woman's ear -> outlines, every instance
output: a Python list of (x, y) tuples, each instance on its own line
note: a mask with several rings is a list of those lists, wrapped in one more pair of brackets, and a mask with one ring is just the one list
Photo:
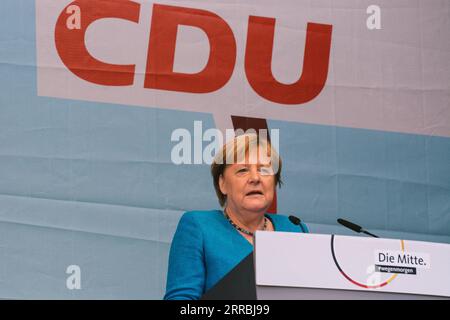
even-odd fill
[(225, 195), (227, 194), (226, 187), (223, 175), (221, 174), (219, 177), (219, 186), (221, 193)]

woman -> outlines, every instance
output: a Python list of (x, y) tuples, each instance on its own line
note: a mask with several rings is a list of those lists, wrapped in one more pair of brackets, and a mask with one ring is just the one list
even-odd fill
[[(186, 212), (181, 218), (174, 236), (170, 252), (168, 274), (165, 299), (198, 299), (232, 269), (244, 258), (253, 251), (253, 235), (258, 230), (271, 231), (302, 232), (300, 227), (290, 222), (287, 216), (265, 214), (274, 199), (276, 185), (281, 185), (281, 160), (277, 153), (267, 141), (254, 134), (246, 134), (237, 137), (225, 145), (215, 158), (211, 166), (214, 186), (220, 204), (224, 210)], [(308, 230), (304, 224), (301, 229)]]

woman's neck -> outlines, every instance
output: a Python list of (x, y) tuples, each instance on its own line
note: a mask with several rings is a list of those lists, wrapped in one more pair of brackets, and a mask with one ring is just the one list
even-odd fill
[(264, 212), (251, 212), (253, 211), (245, 212), (240, 212), (237, 210), (235, 210), (228, 205), (224, 210), (228, 215), (233, 222), (251, 232), (255, 232), (256, 230), (260, 230), (264, 223)]

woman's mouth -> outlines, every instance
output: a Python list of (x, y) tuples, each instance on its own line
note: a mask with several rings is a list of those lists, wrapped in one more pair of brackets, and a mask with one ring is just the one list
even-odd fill
[(252, 191), (251, 191), (247, 193), (246, 192), (246, 196), (262, 196), (263, 194), (263, 192), (259, 190), (254, 190)]

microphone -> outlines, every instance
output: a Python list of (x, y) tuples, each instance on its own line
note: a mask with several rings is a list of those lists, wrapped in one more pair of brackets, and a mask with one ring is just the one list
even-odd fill
[(294, 225), (298, 225), (301, 229), (303, 233), (307, 233), (302, 224), (301, 219), (298, 218), (298, 217), (291, 215), (290, 214), (289, 219)]
[(360, 226), (349, 221), (340, 218), (336, 220), (338, 221), (337, 222), (345, 227), (346, 227), (358, 233), (364, 233), (373, 237), (378, 238), (379, 238), (378, 236), (371, 233), (366, 230), (365, 230)]

